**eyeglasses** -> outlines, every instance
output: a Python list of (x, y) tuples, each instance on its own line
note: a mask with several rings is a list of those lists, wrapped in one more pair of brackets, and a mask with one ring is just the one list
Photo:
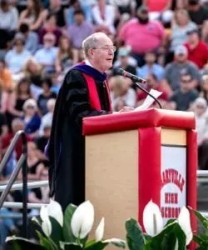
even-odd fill
[(23, 46), (24, 44), (20, 42), (16, 42), (15, 45), (18, 46)]
[(50, 39), (46, 39), (48, 38), (44, 39), (44, 42), (54, 42), (54, 40)]
[(104, 46), (106, 47), (94, 48), (92, 49), (100, 49), (106, 51), (111, 51), (115, 52), (116, 50), (116, 46)]
[(206, 107), (201, 105), (196, 105), (197, 108), (202, 109), (206, 109)]
[(27, 106), (26, 105), (26, 109), (35, 109), (35, 107), (31, 105)]
[(190, 80), (181, 80), (182, 83), (190, 83), (192, 81)]

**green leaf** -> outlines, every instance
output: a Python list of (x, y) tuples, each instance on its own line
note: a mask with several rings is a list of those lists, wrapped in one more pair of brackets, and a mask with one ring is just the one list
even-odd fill
[(105, 248), (106, 246), (110, 244), (120, 248), (125, 248), (126, 246), (126, 242), (120, 239), (114, 238), (110, 239), (108, 239), (103, 241), (99, 241), (97, 242), (94, 240), (88, 241), (85, 247), (86, 250), (101, 250)]
[(127, 244), (130, 250), (142, 250), (144, 246), (145, 242), (145, 239), (143, 234), (141, 228), (138, 223), (135, 219), (130, 219), (126, 221), (125, 225), (127, 232), (126, 238), (127, 240)]
[(207, 217), (205, 217), (199, 212), (189, 207), (190, 210), (193, 211), (196, 216), (206, 230), (208, 230), (208, 220), (205, 218)]
[(58, 245), (59, 245), (59, 242), (64, 240), (63, 235), (63, 230), (61, 226), (58, 222), (57, 220), (52, 217), (50, 217), (50, 221), (52, 225), (52, 232), (50, 236), (51, 239)]
[(82, 250), (82, 247), (80, 245), (76, 244), (74, 244), (66, 242), (60, 242), (61, 249), (66, 250)]
[(153, 237), (152, 238), (148, 243), (147, 246), (150, 247), (146, 249), (152, 249), (173, 250), (175, 249), (176, 241), (178, 241), (178, 250), (185, 250), (186, 248), (186, 239), (185, 235), (183, 231), (179, 225), (176, 221), (172, 221), (171, 223), (167, 224), (167, 226), (157, 235)]
[(72, 234), (71, 225), (71, 220), (72, 216), (75, 211), (77, 207), (75, 205), (69, 204), (71, 205), (68, 205), (64, 213), (64, 221), (63, 230), (64, 240), (71, 243), (74, 242), (76, 242), (76, 237)]
[(105, 248), (109, 243), (104, 243), (100, 241), (97, 242), (93, 240), (92, 242), (91, 240), (91, 244), (87, 244), (85, 248), (87, 250), (101, 250)]
[(39, 244), (23, 238), (19, 237), (12, 237), (12, 238), (10, 237), (8, 241), (7, 239), (6, 246), (7, 247), (12, 250), (27, 250), (25, 249), (34, 250), (46, 250), (48, 249), (43, 246), (42, 246)]
[(43, 236), (40, 232), (36, 231), (37, 234), (39, 238), (40, 244), (40, 245), (44, 247), (48, 250), (58, 250), (59, 248), (50, 238)]
[(193, 241), (197, 243), (199, 246), (199, 248), (196, 248), (201, 250), (203, 249), (206, 250), (206, 249), (208, 250), (208, 239), (207, 235), (201, 234), (197, 235), (194, 235), (193, 237)]

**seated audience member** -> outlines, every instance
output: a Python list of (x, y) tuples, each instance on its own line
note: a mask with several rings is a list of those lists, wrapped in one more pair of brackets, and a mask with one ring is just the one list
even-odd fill
[(32, 57), (26, 62), (26, 64), (24, 69), (24, 73), (25, 77), (29, 78), (31, 83), (30, 85), (31, 95), (36, 101), (38, 97), (43, 91), (41, 87), (42, 79), (42, 68), (40, 64)]
[(203, 21), (208, 19), (208, 10), (202, 5), (200, 0), (188, 0), (188, 4), (187, 9), (188, 9), (191, 20), (195, 23), (200, 27), (202, 25)]
[(118, 9), (120, 15), (128, 13), (131, 17), (135, 16), (136, 2), (135, 0), (125, 0), (127, 1), (119, 0), (109, 0), (110, 4), (114, 6), (114, 8)]
[(40, 176), (42, 171), (44, 168), (44, 166), (41, 159), (39, 157), (39, 153), (36, 144), (33, 142), (31, 141), (27, 143), (27, 147), (28, 153), (27, 157), (28, 173), (28, 179), (31, 180), (40, 180)]
[(188, 59), (194, 63), (200, 68), (198, 69), (202, 69), (205, 64), (207, 64), (208, 60), (208, 45), (206, 44), (200, 39), (199, 32), (197, 29), (194, 29), (187, 32), (188, 36), (187, 44), (186, 42), (185, 45), (187, 47), (188, 51)]
[(114, 76), (110, 78), (110, 83), (109, 81), (111, 91), (111, 95), (112, 105), (114, 111), (118, 111), (121, 110), (124, 106), (128, 106), (134, 108), (136, 105), (136, 94), (134, 90), (130, 87), (132, 83), (131, 84), (131, 80), (122, 76)]
[(206, 101), (203, 97), (199, 97), (194, 101), (192, 109), (195, 114), (196, 123), (197, 139), (197, 143), (199, 147), (203, 142), (206, 138), (207, 140), (208, 138), (205, 137), (208, 136), (208, 116), (207, 108), (208, 106)]
[(38, 98), (37, 103), (39, 110), (41, 114), (41, 115), (45, 115), (48, 111), (47, 105), (48, 99), (49, 101), (52, 97), (53, 98), (55, 99), (57, 95), (53, 92), (51, 90), (52, 84), (52, 80), (49, 78), (44, 78), (42, 81), (42, 85), (41, 85), (43, 90), (43, 94), (42, 92)]
[(33, 99), (29, 99), (24, 103), (23, 108), (24, 114), (23, 116), (24, 126), (25, 124), (24, 129), (25, 133), (31, 136), (32, 137), (37, 137), (38, 131), (40, 127), (41, 121), (40, 117), (38, 114), (38, 109), (36, 101)]
[(117, 56), (117, 60), (115, 61), (113, 66), (115, 69), (119, 67), (120, 67), (129, 72), (133, 74), (136, 74), (137, 61), (130, 55), (130, 49), (126, 47), (120, 47), (118, 50)]
[(47, 74), (55, 72), (55, 64), (58, 50), (57, 47), (54, 46), (55, 42), (55, 38), (54, 34), (50, 33), (48, 33), (44, 35), (44, 46), (36, 52), (34, 58), (35, 56), (36, 61), (43, 67), (43, 72)]
[(1, 112), (0, 113), (0, 141), (2, 137), (7, 134), (9, 129), (7, 124), (7, 120), (5, 114)]
[(37, 50), (39, 46), (39, 39), (37, 33), (29, 30), (29, 25), (25, 23), (24, 23), (22, 24), (21, 24), (19, 28), (19, 32), (24, 36), (25, 42), (25, 49), (31, 52), (31, 54), (34, 54)]
[(62, 36), (59, 41), (59, 45), (58, 50), (56, 61), (56, 72), (59, 73), (68, 69), (75, 64), (78, 63), (79, 58), (78, 58), (77, 54), (74, 49), (73, 49), (69, 40), (66, 36)]
[(36, 138), (36, 143), (39, 150), (44, 154), (46, 145), (47, 145), (50, 135), (51, 129), (51, 124), (49, 121), (48, 123), (44, 122), (41, 129), (41, 133), (37, 139)]
[(12, 73), (13, 75), (22, 73), (24, 66), (27, 61), (31, 56), (31, 54), (25, 47), (25, 41), (24, 37), (20, 34), (16, 34), (15, 38), (14, 39), (14, 43), (12, 49), (7, 52), (5, 57), (5, 61), (9, 69)]
[(207, 154), (208, 146), (208, 113), (207, 106), (208, 108), (207, 101), (202, 97), (198, 97), (195, 101), (193, 105), (193, 110), (195, 115), (196, 123), (197, 138), (198, 152), (198, 162), (199, 168), (203, 170), (207, 170), (208, 168), (208, 158)]
[(31, 96), (30, 87), (30, 83), (29, 79), (25, 78), (22, 78), (17, 84), (17, 85), (14, 91), (10, 93), (9, 98), (9, 100), (7, 106), (7, 111), (9, 118), (10, 119), (12, 119), (14, 117), (22, 117), (23, 113), (23, 106), (26, 100), (27, 100), (32, 97)]
[(115, 31), (114, 21), (115, 23), (116, 10), (114, 6), (110, 4), (109, 4), (104, 0), (98, 0), (92, 9), (92, 17), (96, 27), (96, 30), (99, 31), (105, 32), (107, 34), (115, 34), (116, 30)]
[(199, 95), (204, 98), (207, 102), (208, 105), (208, 76), (207, 74), (202, 76), (202, 81), (200, 86), (201, 88), (200, 93)]
[[(132, 54), (137, 60), (139, 67), (144, 65), (144, 54), (151, 50), (156, 52), (163, 46), (165, 38), (165, 32), (164, 28), (160, 22), (154, 20), (154, 21), (149, 20), (149, 13), (147, 7), (142, 6), (138, 8), (136, 17), (126, 22), (121, 28), (118, 35), (119, 41), (124, 43), (125, 46), (130, 46), (132, 50)], [(144, 42), (137, 42), (142, 41)]]
[(172, 13), (171, 8), (172, 0), (156, 0), (158, 1), (152, 0), (142, 0), (143, 4), (149, 9), (150, 19), (154, 20), (155, 19), (160, 19), (158, 18), (164, 14), (169, 13), (170, 19), (171, 21)]
[(0, 3), (0, 39), (0, 50), (5, 50), (8, 48), (8, 44), (13, 38), (17, 29), (18, 25), (18, 13), (17, 8), (11, 5), (9, 0), (1, 0)]
[[(1, 146), (1, 153), (5, 153), (9, 146), (11, 141), (15, 135), (19, 130), (23, 130), (24, 128), (24, 122), (19, 118), (14, 118), (12, 121), (11, 127), (11, 131), (8, 131), (3, 137), (2, 135)], [(15, 154), (17, 161), (20, 157), (22, 152), (22, 142), (23, 141), (19, 140), (15, 148)], [(27, 139), (29, 140), (28, 136)]]
[(5, 62), (4, 60), (0, 60), (0, 83), (1, 91), (5, 91), (7, 92), (13, 90), (14, 86), (12, 78), (12, 75), (9, 69), (6, 67)]
[[(144, 87), (148, 92), (152, 89), (154, 89), (160, 92), (162, 92), (161, 96), (158, 99), (160, 102), (163, 108), (166, 108), (168, 99), (168, 95), (161, 85), (155, 74), (149, 74), (146, 78), (146, 83)], [(141, 105), (147, 96), (147, 94), (143, 91), (139, 89), (138, 88), (137, 95), (137, 105)], [(155, 107), (158, 107), (158, 104), (156, 103), (154, 103)]]
[(40, 44), (44, 44), (44, 35), (48, 33), (50, 33), (54, 34), (55, 38), (55, 46), (58, 46), (59, 40), (62, 35), (62, 31), (57, 25), (56, 18), (55, 14), (51, 13), (53, 14), (49, 14), (46, 19), (42, 28), (40, 29), (39, 34), (39, 38)]
[(52, 98), (47, 101), (47, 112), (46, 114), (42, 116), (41, 121), (41, 125), (39, 131), (39, 135), (43, 135), (44, 129), (46, 127), (51, 127), (52, 125), (53, 114), (55, 106), (56, 99)]
[(62, 2), (64, 1), (58, 0), (50, 0), (49, 6), (48, 11), (49, 9), (49, 13), (53, 13), (54, 14), (56, 18), (56, 22), (58, 27), (63, 28), (65, 27), (65, 23), (64, 10), (65, 9), (62, 5)]
[(33, 31), (38, 31), (39, 29), (42, 25), (48, 14), (48, 11), (42, 7), (41, 0), (28, 0), (26, 9), (21, 12), (19, 22), (19, 27), (22, 23), (26, 23), (29, 25), (29, 29)]
[[(113, 66), (113, 70), (112, 73), (113, 75), (117, 75), (118, 73), (118, 68), (121, 68), (130, 73), (136, 75), (136, 70), (137, 62), (134, 58), (130, 56), (130, 52), (128, 48), (124, 47), (120, 47), (118, 51), (117, 58)], [(137, 87), (132, 81), (132, 86), (135, 90)]]
[(187, 111), (191, 109), (191, 106), (195, 100), (198, 96), (198, 92), (196, 90), (194, 85), (192, 76), (190, 74), (186, 73), (187, 74), (181, 74), (180, 79), (180, 88), (174, 91), (172, 96), (170, 98), (169, 103), (169, 107), (172, 109), (183, 111)]
[(205, 20), (203, 23), (201, 30), (201, 39), (204, 43), (208, 44), (208, 20)]
[[(7, 208), (1, 208), (0, 212), (0, 216), (2, 217), (0, 220), (0, 245), (2, 248), (3, 250), (7, 236), (12, 235), (17, 235), (19, 232), (19, 230), (17, 226), (17, 220), (19, 219), (14, 219), (14, 217), (19, 215), (20, 214), (16, 211), (13, 211)], [(9, 201), (11, 201), (10, 199)]]
[(180, 79), (180, 75), (183, 73), (187, 73), (190, 74), (196, 88), (200, 81), (200, 76), (198, 68), (196, 65), (188, 60), (188, 52), (186, 47), (184, 46), (179, 46), (175, 49), (174, 54), (174, 61), (168, 64), (165, 68), (165, 77), (163, 80), (163, 84), (164, 88), (168, 91), (169, 94), (173, 94), (171, 93), (179, 88)]
[(82, 10), (84, 13), (84, 14), (86, 21), (92, 23), (92, 7), (88, 4), (87, 4), (85, 0), (83, 1), (75, 0), (71, 0), (69, 4), (69, 9), (68, 7), (65, 11), (65, 22), (67, 27), (69, 27), (71, 25), (75, 22), (74, 17), (74, 12), (78, 10)]
[(156, 54), (153, 52), (147, 52), (145, 55), (144, 59), (145, 61), (145, 65), (140, 68), (138, 68), (137, 73), (140, 77), (145, 78), (150, 74), (155, 74), (159, 82), (160, 81), (163, 79), (164, 79), (164, 68), (156, 62)]
[(67, 33), (70, 38), (71, 43), (73, 48), (80, 50), (82, 46), (82, 42), (83, 40), (94, 32), (94, 28), (93, 28), (92, 24), (86, 21), (85, 18), (84, 14), (82, 10), (76, 10), (74, 13), (74, 23), (69, 26), (67, 30)]
[[(50, 200), (49, 195), (49, 186), (43, 186), (45, 187), (35, 188), (29, 191), (28, 197), (28, 201), (32, 203), (39, 203), (48, 204)], [(43, 168), (40, 173), (40, 179), (38, 179), (42, 181), (44, 180), (48, 180), (48, 170), (47, 168)]]
[(183, 9), (180, 9), (176, 10), (174, 15), (174, 19), (172, 23), (170, 39), (170, 49), (173, 53), (177, 47), (177, 46), (182, 45), (187, 41), (188, 35), (187, 37), (187, 32), (192, 29), (196, 29), (197, 27), (197, 25), (193, 22), (191, 21), (188, 13), (187, 10)]

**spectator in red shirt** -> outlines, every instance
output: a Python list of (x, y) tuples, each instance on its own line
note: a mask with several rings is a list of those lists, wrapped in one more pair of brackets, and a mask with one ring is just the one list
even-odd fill
[[(3, 153), (4, 154), (8, 148), (11, 142), (17, 131), (25, 129), (24, 128), (24, 124), (23, 120), (19, 118), (14, 118), (11, 125), (12, 127), (12, 131), (7, 133), (7, 134), (2, 137), (2, 147), (1, 149)], [(20, 157), (22, 152), (22, 142), (23, 141), (19, 140), (15, 148), (16, 157), (17, 161)], [(27, 140), (30, 141), (31, 139), (31, 138), (27, 136)]]
[(204, 65), (208, 62), (208, 47), (200, 38), (199, 33), (197, 29), (192, 29), (187, 32), (188, 36), (187, 44), (186, 42), (185, 45), (187, 47), (188, 51), (188, 59), (193, 62), (201, 69), (202, 69)]

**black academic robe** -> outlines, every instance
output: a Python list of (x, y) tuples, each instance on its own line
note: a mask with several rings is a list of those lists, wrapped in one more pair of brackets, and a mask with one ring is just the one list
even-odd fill
[(94, 77), (97, 91), (101, 106), (101, 110), (96, 110), (91, 108), (89, 97), (89, 91), (87, 87), (86, 81), (81, 71), (74, 68), (69, 71), (65, 78), (57, 99), (55, 108), (51, 134), (48, 149), (48, 154), (50, 162), (49, 175), (49, 180), (51, 195), (55, 195), (55, 200), (60, 203), (63, 209), (64, 210), (68, 204), (72, 203), (78, 205), (85, 200), (85, 142), (84, 137), (82, 134), (82, 121), (83, 117), (102, 115), (107, 114), (111, 112), (109, 97), (106, 87), (105, 79), (105, 75), (101, 74), (96, 70), (92, 68), (90, 69), (89, 73)]

